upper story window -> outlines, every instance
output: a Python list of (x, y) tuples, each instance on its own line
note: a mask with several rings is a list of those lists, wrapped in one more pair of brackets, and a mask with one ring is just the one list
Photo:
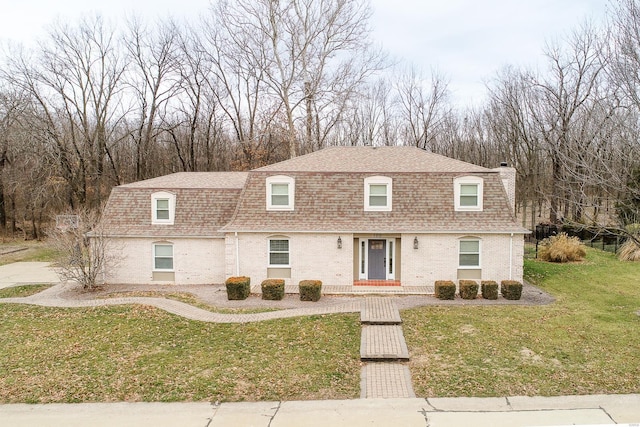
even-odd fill
[(267, 210), (294, 210), (295, 190), (295, 182), (294, 178), (286, 176), (274, 176), (266, 178), (266, 206)]
[(469, 269), (480, 268), (480, 240), (473, 238), (466, 238), (459, 241), (459, 268), (465, 269), (463, 268)]
[(157, 192), (152, 194), (151, 200), (152, 204), (152, 224), (174, 224), (176, 198), (175, 194), (164, 192)]
[(455, 208), (456, 211), (483, 211), (483, 180), (481, 177), (468, 176), (454, 179), (454, 186)]
[(392, 179), (388, 177), (378, 176), (364, 178), (364, 211), (392, 211)]

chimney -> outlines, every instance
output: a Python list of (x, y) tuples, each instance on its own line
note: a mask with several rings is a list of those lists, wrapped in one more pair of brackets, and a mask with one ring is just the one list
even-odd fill
[(508, 163), (504, 161), (500, 163), (500, 167), (493, 170), (500, 172), (499, 173), (500, 177), (509, 201), (509, 205), (511, 208), (513, 214), (515, 215), (515, 200), (516, 178), (516, 172), (515, 168), (508, 167)]

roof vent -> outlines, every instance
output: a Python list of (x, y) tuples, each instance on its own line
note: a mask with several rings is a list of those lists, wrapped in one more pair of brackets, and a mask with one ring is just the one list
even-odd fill
[(500, 167), (507, 167), (508, 165), (509, 164), (505, 161), (504, 161), (500, 163)]

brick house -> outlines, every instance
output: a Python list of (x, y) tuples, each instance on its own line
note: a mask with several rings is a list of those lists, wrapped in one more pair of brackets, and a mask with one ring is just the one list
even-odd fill
[(105, 272), (106, 281), (112, 283), (169, 283), (182, 284), (223, 283), (228, 276), (250, 276), (254, 284), (268, 278), (284, 278), (289, 286), (306, 279), (321, 279), (325, 287), (364, 284), (415, 286), (432, 286), (435, 280), (456, 280), (468, 278), (487, 280), (522, 280), (524, 237), (529, 231), (518, 225), (514, 216), (515, 192), (515, 170), (507, 167), (489, 169), (409, 147), (333, 147), (247, 172), (179, 173), (119, 186), (113, 189), (103, 215), (104, 228), (122, 256), (118, 266)]

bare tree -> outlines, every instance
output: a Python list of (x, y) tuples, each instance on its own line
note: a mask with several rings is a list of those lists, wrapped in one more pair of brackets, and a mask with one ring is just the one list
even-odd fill
[(109, 239), (99, 220), (99, 213), (84, 210), (70, 214), (58, 216), (56, 227), (50, 230), (48, 234), (59, 256), (55, 264), (55, 270), (62, 281), (79, 283), (85, 290), (93, 290), (102, 282), (103, 276), (108, 269), (116, 267), (120, 259), (117, 255), (118, 251), (113, 248), (113, 239)]
[(437, 144), (437, 137), (449, 109), (447, 102), (447, 81), (434, 70), (429, 81), (412, 67), (400, 77), (397, 86), (397, 103), (400, 117), (404, 125), (404, 138), (406, 143), (417, 147), (434, 151)]

